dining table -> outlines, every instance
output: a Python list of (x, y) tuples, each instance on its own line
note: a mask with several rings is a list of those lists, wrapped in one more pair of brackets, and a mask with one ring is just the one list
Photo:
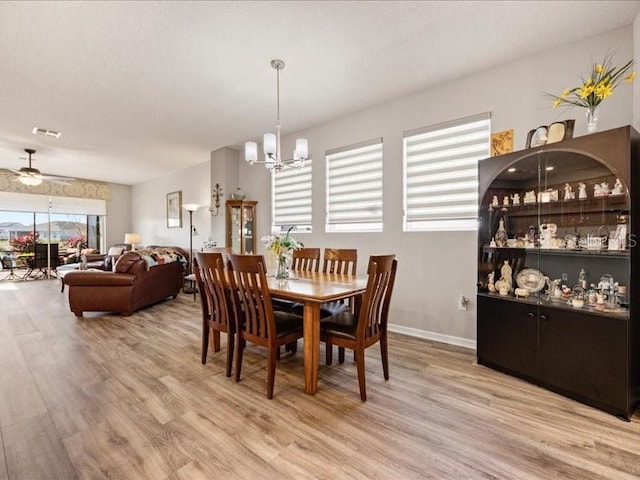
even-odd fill
[(359, 299), (365, 292), (367, 281), (367, 276), (318, 272), (296, 271), (291, 271), (289, 278), (279, 279), (274, 276), (267, 276), (269, 290), (272, 297), (298, 302), (304, 305), (303, 314), (304, 364), (304, 392), (313, 395), (317, 392), (319, 364), (321, 304), (352, 298)]

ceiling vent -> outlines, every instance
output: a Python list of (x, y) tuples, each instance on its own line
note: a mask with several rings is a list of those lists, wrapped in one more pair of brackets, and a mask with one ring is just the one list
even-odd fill
[(51, 137), (58, 138), (61, 136), (61, 132), (45, 129), (37, 127), (34, 127), (32, 131), (33, 134), (47, 136)]

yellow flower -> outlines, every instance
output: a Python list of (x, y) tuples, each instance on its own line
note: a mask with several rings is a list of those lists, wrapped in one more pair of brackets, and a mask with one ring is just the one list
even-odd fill
[(593, 93), (594, 88), (592, 87), (590, 79), (587, 85), (587, 83), (586, 83), (580, 88), (579, 93), (580, 98), (584, 99), (586, 98)]
[(594, 93), (601, 99), (607, 98), (608, 97), (612, 95), (613, 91), (613, 87), (609, 82), (603, 81), (596, 85), (594, 89)]
[(616, 67), (612, 65), (612, 54), (607, 54), (602, 62), (591, 64), (588, 75), (581, 77), (581, 82), (576, 86), (570, 88), (564, 89), (560, 95), (549, 93), (545, 93), (552, 98), (553, 108), (564, 106), (573, 106), (592, 107), (599, 104), (605, 99), (613, 95), (614, 91), (623, 80), (630, 84), (636, 77), (636, 72), (630, 71), (634, 60), (630, 60), (621, 67)]

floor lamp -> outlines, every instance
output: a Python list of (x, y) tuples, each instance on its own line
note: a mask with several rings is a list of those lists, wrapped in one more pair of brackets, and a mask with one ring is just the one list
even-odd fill
[[(194, 230), (193, 225), (193, 213), (201, 206), (197, 204), (184, 204), (183, 208), (189, 212), (189, 237), (190, 241), (189, 250), (189, 258), (187, 275), (191, 275), (193, 271), (193, 234)], [(186, 293), (193, 293), (193, 281), (191, 281), (191, 291)]]

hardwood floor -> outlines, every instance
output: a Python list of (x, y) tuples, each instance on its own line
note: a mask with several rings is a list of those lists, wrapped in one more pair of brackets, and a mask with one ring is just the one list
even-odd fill
[(302, 355), (284, 355), (277, 369), (274, 400), (266, 400), (266, 358), (263, 351), (249, 344), (245, 353), (242, 381), (238, 384), (225, 376), (224, 341), (221, 353), (210, 352), (207, 365), (200, 365), (200, 305), (189, 295), (141, 311), (129, 317), (90, 315), (78, 320), (71, 312), (57, 280), (0, 283), (0, 480), (71, 479), (313, 479), (640, 479), (640, 413), (629, 423), (535, 386), (475, 364), (475, 351), (393, 334), (390, 339), (390, 381), (384, 382), (378, 347), (368, 349), (366, 358), (368, 402), (360, 403), (356, 370), (349, 354), (346, 364), (320, 365), (318, 395), (303, 394)]

